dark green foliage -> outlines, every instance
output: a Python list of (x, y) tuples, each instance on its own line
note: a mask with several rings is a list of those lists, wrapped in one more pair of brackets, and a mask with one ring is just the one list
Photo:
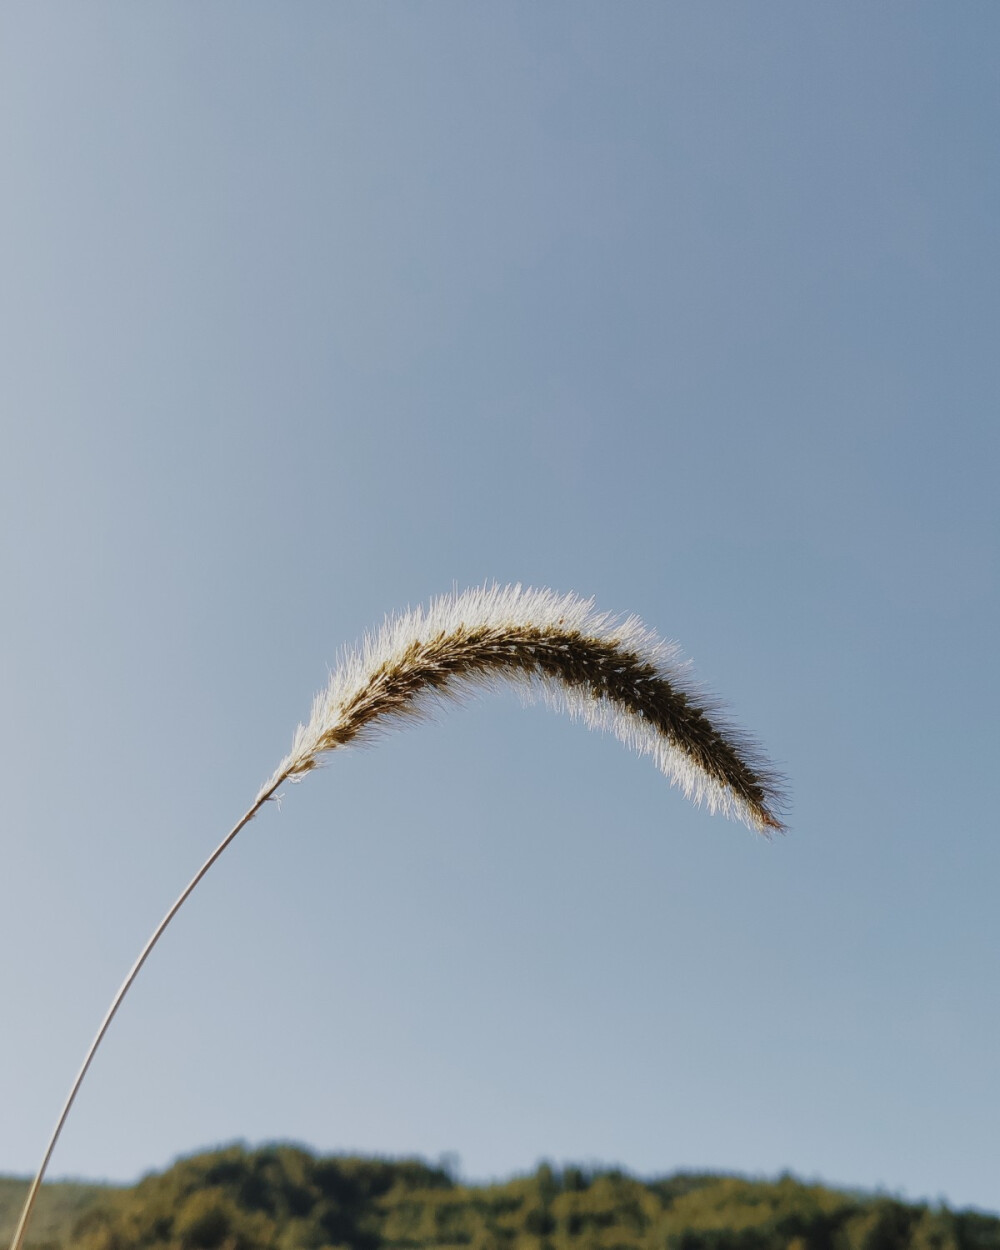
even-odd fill
[(450, 1183), (444, 1172), (419, 1163), (356, 1159), (316, 1159), (306, 1151), (288, 1146), (278, 1146), (250, 1152), (238, 1147), (181, 1160), (164, 1174), (147, 1177), (131, 1190), (121, 1191), (80, 1218), (69, 1243), (80, 1250), (131, 1250), (136, 1247), (177, 1250), (260, 1250), (348, 1246), (363, 1250), (374, 1250), (381, 1245), (379, 1201), (391, 1191), (432, 1190)]
[(543, 1163), (534, 1174), (497, 1185), (476, 1187), (459, 1184), (447, 1171), (418, 1162), (351, 1158), (319, 1158), (292, 1146), (276, 1146), (250, 1152), (239, 1146), (182, 1160), (161, 1175), (149, 1176), (131, 1189), (89, 1191), (89, 1207), (68, 1234), (47, 1238), (53, 1250), (418, 1250), (459, 1246), (471, 1250), (1000, 1250), (1000, 1218), (830, 1190), (785, 1176), (771, 1183), (701, 1174), (681, 1174), (647, 1183), (616, 1170), (557, 1169)]

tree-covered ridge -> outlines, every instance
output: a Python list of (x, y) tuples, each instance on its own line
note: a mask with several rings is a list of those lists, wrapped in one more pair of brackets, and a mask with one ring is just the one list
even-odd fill
[(422, 1250), (426, 1247), (467, 1247), (471, 1250), (838, 1250), (1000, 1250), (1000, 1218), (830, 1190), (787, 1177), (771, 1183), (708, 1175), (679, 1175), (649, 1183), (617, 1171), (554, 1170), (543, 1164), (533, 1175), (490, 1186), (463, 1186), (445, 1171), (419, 1162), (336, 1157), (320, 1159), (297, 1147), (277, 1146), (251, 1151), (238, 1146), (186, 1159), (128, 1189), (107, 1192), (78, 1220), (64, 1250), (352, 1250)]

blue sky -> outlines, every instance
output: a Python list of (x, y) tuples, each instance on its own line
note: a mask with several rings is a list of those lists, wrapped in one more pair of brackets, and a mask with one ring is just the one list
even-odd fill
[(1000, 858), (996, 834), (998, 352), (997, 7), (991, 3), (272, 4), (207, 5), (12, 4), (0, 16), (2, 327), (0, 501), (3, 856), (0, 1170), (30, 1173), (110, 995), (169, 902), (275, 766), (339, 650), (389, 611), (456, 587), (508, 580), (578, 592), (676, 638), (704, 681), (764, 744), (791, 781), (791, 833), (770, 844), (686, 804), (645, 760), (515, 697), (491, 697), (333, 761), (248, 828), (168, 932), (109, 1034), (57, 1149), (52, 1174), (130, 1179), (187, 1151), (234, 1139), (295, 1139), (326, 1151), (457, 1153), (465, 1176), (503, 1176), (539, 1160), (607, 1160), (647, 1174), (685, 1167), (796, 1174), (999, 1210)]

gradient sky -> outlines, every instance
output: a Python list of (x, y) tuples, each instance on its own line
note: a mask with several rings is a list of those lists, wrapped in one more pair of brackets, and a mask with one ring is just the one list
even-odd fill
[(499, 1177), (547, 1159), (614, 1162), (648, 1175), (685, 1167), (797, 1175), (1000, 1210), (1000, 846), (997, 839), (998, 529), (1000, 5), (982, 2), (384, 3), (14, 3), (0, 14), (0, 295), (1, 824), (0, 1171), (30, 1173), (106, 1004), (156, 921), (280, 759), (340, 648), (392, 609), (492, 579), (577, 591), (678, 639), (702, 680), (764, 744), (791, 781), (790, 835), (770, 843), (687, 804), (644, 759), (514, 696), (491, 696), (332, 762), (247, 829), (167, 933), (111, 1030), (60, 1142), (51, 1173), (127, 1180), (194, 1149), (232, 1140), (295, 1139), (322, 1150), (459, 1155), (464, 1176)]

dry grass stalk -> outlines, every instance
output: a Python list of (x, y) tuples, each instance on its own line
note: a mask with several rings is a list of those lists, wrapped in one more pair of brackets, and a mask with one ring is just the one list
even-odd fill
[(477, 590), (438, 599), (428, 608), (388, 619), (381, 630), (343, 658), (325, 691), (315, 699), (310, 720), (296, 731), (291, 750), (242, 817), (210, 855), (158, 925), (113, 999), (67, 1098), (25, 1202), (10, 1250), (20, 1250), (47, 1165), (82, 1081), (119, 1006), (170, 921), (224, 850), (286, 780), (296, 781), (317, 767), (327, 751), (367, 739), (396, 720), (422, 715), (437, 700), (460, 695), (466, 690), (512, 680), (527, 697), (540, 697), (593, 727), (610, 731), (639, 753), (651, 755), (660, 769), (692, 800), (737, 818), (765, 834), (781, 829), (779, 782), (743, 736), (722, 721), (717, 707), (689, 685), (674, 647), (661, 641), (635, 618), (620, 619), (595, 612), (591, 603), (573, 596), (513, 587)]

